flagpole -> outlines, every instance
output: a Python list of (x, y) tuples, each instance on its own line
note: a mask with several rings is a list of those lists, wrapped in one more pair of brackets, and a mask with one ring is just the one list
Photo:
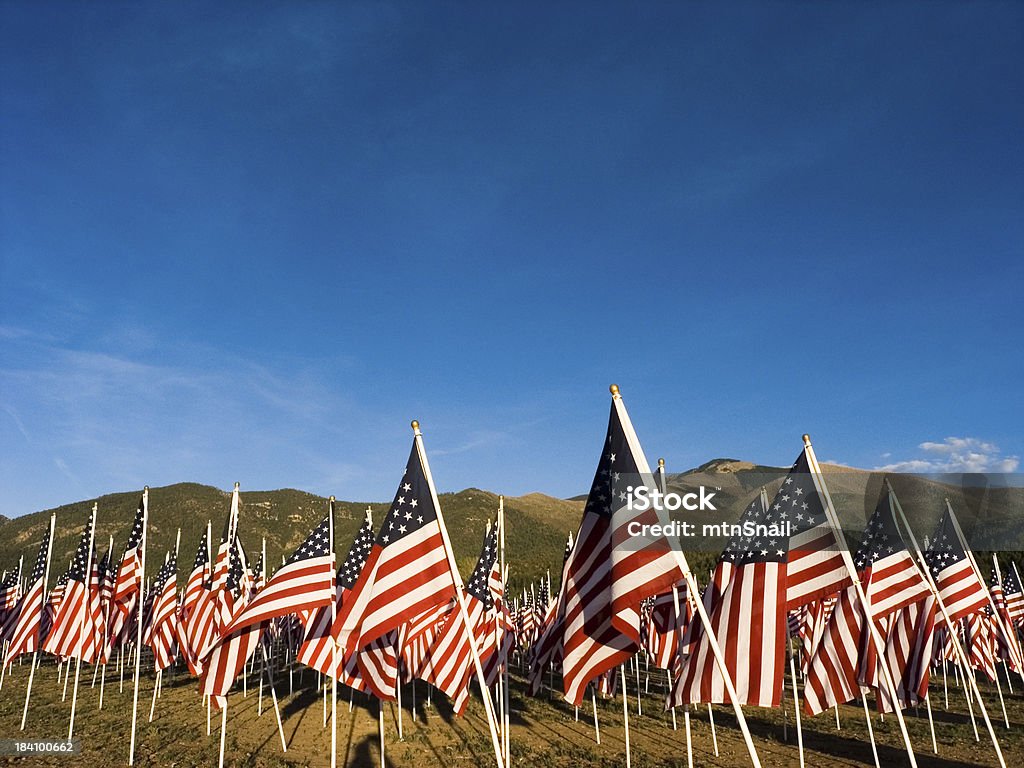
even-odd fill
[(628, 694), (626, 686), (626, 682), (625, 663), (619, 667), (621, 677), (623, 704), (624, 730), (625, 754), (626, 760), (625, 762), (626, 768), (631, 768), (631, 757), (628, 703)]
[[(699, 616), (707, 634), (708, 641), (734, 710), (749, 755), (754, 768), (761, 768), (761, 764), (742, 710), (736, 690), (723, 655), (702, 600), (694, 600)], [(641, 475), (650, 475), (651, 472), (628, 415), (623, 405), (618, 385), (612, 384), (610, 389), (618, 415), (624, 427), (624, 433), (637, 464), (637, 469)], [(698, 586), (682, 551), (674, 546), (669, 549), (673, 554), (690, 592), (695, 595), (700, 594)]]
[[(973, 722), (973, 708), (971, 704), (970, 690), (974, 692), (1000, 764), (1002, 768), (1006, 766), (995, 732), (988, 715), (973, 673), (969, 674), (969, 667), (964, 650), (960, 643), (955, 626), (949, 615), (926, 561), (889, 480), (886, 477), (886, 483), (892, 504), (898, 514), (903, 527), (913, 544), (920, 566), (945, 621), (958, 662), (965, 667), (964, 675), (967, 698)], [(977, 729), (975, 724), (975, 731), (977, 740)]]
[(821, 498), (825, 501), (823, 508), (830, 525), (842, 558), (852, 581), (859, 602), (865, 614), (865, 623), (876, 652), (887, 690), (894, 703), (894, 709), (911, 767), (917, 768), (917, 762), (903, 716), (898, 704), (898, 697), (894, 680), (885, 655), (885, 645), (872, 618), (870, 605), (845, 542), (839, 520), (812, 447), (809, 435), (803, 434), (803, 441), (813, 480)]
[[(509, 734), (510, 718), (509, 708), (510, 704), (508, 668), (509, 660), (506, 656), (501, 674), (499, 678), (503, 684), (502, 697), (502, 751), (506, 765), (510, 765), (510, 738)], [(499, 508), (498, 512), (500, 567), (502, 582), (502, 609), (506, 609), (507, 579), (507, 570), (505, 558), (505, 518), (503, 496), (499, 496)], [(497, 650), (499, 655), (506, 646), (504, 636), (499, 627), (499, 622), (496, 617), (495, 623), (499, 633), (498, 638), (499, 644)], [(549, 599), (550, 597), (550, 583), (549, 585)]]
[[(110, 605), (112, 600), (108, 600), (107, 606), (101, 606), (101, 611), (104, 620), (102, 656), (103, 659), (98, 709), (102, 711), (103, 705), (108, 649), (109, 641)], [(107, 564), (108, 572), (112, 565), (111, 559), (113, 551), (113, 543), (114, 539), (113, 534), (110, 534), (108, 543), (107, 558)], [(101, 582), (100, 589), (101, 602), (102, 601), (103, 587)], [(106, 581), (106, 573), (103, 580)]]
[(413, 420), (411, 424), (414, 434), (414, 441), (435, 510), (455, 590), (460, 616), (466, 628), (469, 639), (469, 647), (487, 717), (493, 747), (498, 768), (504, 768), (504, 761), (496, 726), (494, 709), (483, 672), (473, 628), (470, 624), (465, 599), (465, 588), (460, 575), (448, 535), (423, 443), (418, 421)]
[(145, 578), (145, 559), (147, 540), (148, 516), (148, 486), (144, 486), (142, 499), (143, 511), (143, 520), (142, 533), (140, 541), (140, 574), (137, 592), (138, 607), (137, 638), (135, 657), (134, 688), (129, 758), (128, 763), (131, 767), (134, 763), (138, 708), (140, 666), (141, 656), (143, 614), (143, 582)]
[[(677, 585), (673, 585), (672, 589), (675, 618), (676, 654), (682, 663), (682, 651), (681, 647), (683, 636), (680, 628), (681, 608)], [(687, 763), (688, 768), (693, 766), (690, 717), (690, 709), (688, 703), (684, 708), (684, 729), (686, 741)], [(659, 471), (662, 477), (662, 492), (665, 492), (664, 477), (664, 460), (659, 458)], [(674, 703), (672, 709), (673, 724), (674, 730), (676, 721)]]
[(25, 728), (35, 669), (38, 665), (39, 646), (42, 640), (41, 635), (42, 621), (45, 613), (48, 596), (47, 591), (56, 515), (52, 512), (50, 523), (49, 536), (41, 598), (40, 619), (40, 626), (37, 636), (37, 647), (34, 652), (27, 685), (23, 715), (20, 726), (22, 732)]
[[(337, 754), (337, 673), (337, 643), (330, 634), (332, 660), (331, 689), (331, 768), (336, 768)], [(334, 529), (335, 507), (335, 498), (332, 494), (329, 500), (329, 544), (331, 555), (331, 581), (332, 585), (331, 604), (331, 626), (333, 627), (336, 617), (337, 606), (336, 602), (337, 592), (337, 587), (334, 583), (336, 570), (335, 555), (335, 533)], [(265, 553), (265, 539), (264, 541), (264, 555)]]
[(596, 684), (592, 683), (591, 684), (592, 704), (596, 744), (601, 745), (600, 736), (599, 725), (596, 702)]
[(77, 654), (74, 685), (68, 733), (68, 740), (71, 740), (73, 733), (82, 658), (84, 652), (85, 634), (86, 627), (85, 623), (89, 608), (92, 574), (92, 556), (94, 544), (98, 503), (94, 503), (91, 515), (91, 521), (88, 548), (86, 558), (86, 568), (84, 574), (84, 592), (79, 617), (79, 630), (77, 646)]

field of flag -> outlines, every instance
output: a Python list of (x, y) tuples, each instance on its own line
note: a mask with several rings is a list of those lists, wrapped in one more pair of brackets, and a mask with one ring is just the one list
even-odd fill
[[(150, 492), (144, 489), (122, 552), (96, 541), (98, 502), (86, 520), (52, 520), (44, 536), (0, 579), (0, 730), (6, 737), (75, 738), (93, 765), (413, 765), (429, 759), (441, 764), (666, 765), (1006, 765), (1024, 752), (1024, 591), (1014, 558), (982, 560), (972, 552), (950, 500), (934, 511), (932, 529), (913, 530), (893, 484), (883, 482), (858, 545), (849, 549), (829, 487), (806, 434), (788, 474), (732, 515), (758, 530), (788, 530), (787, 535), (737, 534), (726, 542), (711, 573), (695, 573), (678, 543), (656, 535), (633, 547), (628, 531), (659, 522), (655, 511), (630, 508), (618, 483), (626, 476), (665, 490), (664, 464), (652, 471), (617, 388), (613, 386), (608, 428), (581, 520), (548, 575), (517, 597), (507, 587), (504, 510), (501, 502), (483, 531), (477, 564), (465, 580), (459, 571), (419, 427), (393, 500), (381, 520), (367, 514), (353, 541), (336, 541), (334, 498), (299, 545), (273, 569), (263, 548), (247, 553), (238, 534), (247, 525), (237, 483), (218, 538), (210, 523), (201, 538), (159, 553), (148, 546)], [(71, 567), (60, 569), (51, 556), (56, 525), (80, 531)]]

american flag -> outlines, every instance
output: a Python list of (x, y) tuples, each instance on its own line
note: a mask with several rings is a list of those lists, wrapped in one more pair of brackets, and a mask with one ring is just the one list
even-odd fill
[(428, 659), (429, 650), (438, 634), (453, 614), (454, 600), (448, 604), (437, 606), (412, 620), (404, 626), (404, 636), (400, 656), (402, 664), (402, 678), (406, 683), (415, 678), (422, 678)]
[(1019, 624), (1024, 618), (1024, 591), (1014, 562), (1007, 571), (1003, 586), (1003, 591), (1008, 616), (1012, 626)]
[(0, 585), (0, 615), (16, 606), (19, 598), (20, 584), (20, 565), (18, 569), (11, 569), (4, 577)]
[(952, 510), (948, 505), (925, 554), (925, 559), (938, 588), (939, 595), (952, 621), (982, 610), (988, 603), (987, 592), (974, 570), (971, 562), (961, 542), (952, 517)]
[[(867, 629), (863, 606), (859, 606), (855, 588), (849, 587), (843, 594), (829, 621), (825, 636), (809, 666), (805, 687), (805, 708), (811, 715), (851, 699), (859, 693), (857, 683), (876, 686), (876, 670), (880, 661)], [(868, 602), (871, 621), (877, 622), (928, 597), (930, 592), (920, 571), (916, 568), (895, 522), (891, 492), (883, 490), (876, 508), (863, 533), (861, 541), (853, 560)], [(887, 660), (900, 660), (902, 646), (896, 644)], [(889, 668), (895, 680), (901, 678), (900, 669)]]
[(334, 592), (334, 564), (332, 532), (333, 501), (330, 513), (306, 538), (249, 603), (231, 621), (223, 630), (221, 634), (228, 634), (252, 625), (261, 623), (277, 617), (330, 605)]
[(178, 620), (176, 587), (177, 573), (176, 555), (171, 555), (159, 571), (154, 581), (154, 598), (148, 643), (153, 650), (155, 669), (162, 670), (172, 665), (176, 657), (176, 647), (178, 643)]
[[(712, 629), (720, 642), (740, 703), (759, 706), (779, 706), (781, 702), (787, 632), (786, 567), (788, 536), (739, 536), (732, 537), (722, 554), (704, 597)], [(728, 701), (725, 680), (714, 659), (706, 629), (696, 630), (691, 652), (674, 683), (670, 706), (683, 706), (689, 703), (723, 703)], [(740, 522), (766, 526), (783, 524), (789, 512), (788, 499), (780, 500), (785, 493), (793, 493), (795, 466), (776, 498), (776, 503), (765, 510), (759, 498), (747, 507)], [(713, 599), (721, 589), (720, 599)]]
[(1019, 673), (1024, 671), (1024, 660), (1021, 647), (1015, 630), (1009, 616), (1005, 595), (999, 581), (999, 575), (994, 566), (991, 571), (990, 590), (992, 602), (996, 607), (997, 613), (993, 616), (992, 625), (996, 649), (997, 658), (1003, 659), (1011, 670)]
[(995, 644), (992, 629), (992, 615), (987, 609), (970, 614), (965, 618), (968, 654), (971, 667), (985, 674), (991, 682), (995, 682), (996, 678), (995, 655)]
[[(217, 636), (209, 653), (204, 659), (201, 677), (201, 689), (218, 708), (224, 706), (227, 694), (243, 666), (259, 645), (262, 634), (269, 622), (250, 625), (236, 631), (222, 632), (217, 627)], [(221, 625), (226, 628), (238, 611), (244, 610), (247, 595), (243, 588), (243, 576), (246, 571), (244, 551), (235, 536), (228, 557), (229, 565), (224, 585), (219, 594), (221, 616), (227, 616), (227, 621)]]
[[(359, 579), (366, 561), (373, 545), (374, 537), (371, 512), (367, 510), (366, 517), (336, 575), (335, 606), (334, 613), (340, 615), (349, 601), (347, 597)], [(319, 608), (308, 625), (306, 635), (297, 655), (298, 661), (324, 674), (333, 675), (332, 664), (333, 643), (331, 634), (332, 618), (332, 610), (329, 604)], [(339, 647), (338, 655), (340, 663), (343, 649)], [(354, 671), (356, 667), (352, 666), (350, 670)]]
[(4, 659), (4, 664), (7, 665), (21, 654), (33, 652), (39, 647), (40, 632), (45, 594), (45, 578), (50, 549), (51, 528), (47, 527), (42, 538), (35, 563), (29, 579), (27, 591), (20, 601), (17, 610), (17, 618)]
[(452, 608), (452, 613), (427, 652), (426, 664), (422, 678), (449, 696), (453, 701), (456, 715), (461, 715), (468, 701), (467, 694), (472, 666), (470, 627), (473, 635), (472, 641), (481, 652), (481, 664), (486, 658), (485, 647), (493, 645), (493, 638), (487, 638), (487, 617), (494, 612), (494, 601), (489, 588), (489, 577), (496, 563), (498, 530), (496, 525), (486, 533), (479, 558), (466, 586), (467, 601), (466, 606), (470, 629), (466, 625), (456, 604)]
[[(886, 661), (893, 674), (899, 706), (904, 709), (922, 703), (927, 695), (930, 672), (930, 662), (934, 654), (935, 636), (935, 621), (937, 613), (937, 603), (930, 594), (925, 599), (900, 609), (892, 618), (886, 645)], [(879, 706), (884, 712), (894, 711), (893, 703), (884, 685), (877, 689)]]
[(123, 553), (114, 588), (113, 598), (116, 604), (124, 604), (128, 602), (131, 596), (141, 591), (143, 579), (141, 568), (141, 554), (144, 543), (145, 528), (148, 509), (148, 488), (143, 493), (139, 503), (130, 534)]
[(642, 512), (628, 509), (625, 490), (618, 482), (633, 476), (649, 488), (654, 487), (654, 479), (617, 388), (612, 386), (613, 396), (606, 439), (587, 501), (575, 546), (567, 564), (566, 576), (560, 596), (564, 621), (563, 650), (563, 681), (566, 699), (577, 706), (581, 704), (588, 683), (624, 662), (638, 651), (640, 642), (640, 605), (644, 599), (664, 591), (683, 578), (681, 553), (673, 552), (671, 543), (665, 537), (651, 537), (647, 543), (639, 545), (629, 536), (630, 524), (659, 524), (658, 513), (652, 508)]
[(417, 433), (403, 478), (382, 524), (360, 577), (348, 599), (349, 609), (343, 608), (332, 630), (333, 635), (346, 651), (364, 647), (417, 616), (455, 597), (454, 578), (449, 565), (433, 493), (420, 457)]
[(188, 620), (185, 633), (189, 647), (194, 658), (194, 667), (198, 671), (218, 638), (221, 627), (226, 625), (232, 618), (235, 599), (225, 588), (228, 581), (237, 542), (237, 526), (240, 509), (240, 496), (237, 482), (232, 494), (229, 512), (223, 530), (216, 557), (211, 568), (210, 583), (201, 593)]
[(83, 531), (70, 568), (67, 573), (67, 581), (50, 633), (45, 642), (43, 649), (54, 655), (70, 658), (79, 658), (86, 661), (91, 660), (97, 644), (97, 638), (90, 608), (91, 594), (89, 587), (90, 564), (95, 525), (96, 509), (94, 505)]
[(787, 609), (793, 608), (836, 593), (851, 583), (845, 564), (842, 549), (845, 545), (841, 531), (836, 531), (830, 523), (816, 485), (815, 478), (824, 488), (824, 477), (810, 471), (808, 457), (808, 447), (804, 448), (776, 496), (769, 511), (781, 522), (792, 523), (792, 534), (789, 542), (786, 572)]
[(914, 561), (897, 527), (892, 507), (891, 494), (884, 491), (864, 533), (861, 544), (854, 559), (854, 563), (869, 601), (873, 618), (880, 619), (896, 611), (922, 600), (930, 594), (929, 587)]
[(204, 584), (208, 578), (209, 563), (208, 540), (208, 534), (204, 531), (197, 550), (193, 565), (186, 583), (181, 608), (181, 617), (184, 621), (193, 611), (198, 601)]

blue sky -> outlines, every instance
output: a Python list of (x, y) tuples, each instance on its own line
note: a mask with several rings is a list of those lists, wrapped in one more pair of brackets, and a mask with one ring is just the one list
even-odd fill
[(820, 458), (865, 467), (1017, 469), (1022, 446), (1024, 178), (1024, 6), (1012, 3), (558, 4), (136, 4), (0, 3), (0, 514), (15, 515), (109, 492), (187, 480), (246, 489), (296, 487), (350, 499), (389, 499), (408, 452), (410, 418), (420, 419), (438, 486), (571, 495), (588, 488), (606, 427), (609, 382), (619, 383), (647, 455), (679, 471), (720, 455), (786, 465), (810, 431)]

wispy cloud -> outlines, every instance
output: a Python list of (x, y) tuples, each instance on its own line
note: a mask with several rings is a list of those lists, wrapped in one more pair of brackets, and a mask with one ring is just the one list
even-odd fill
[[(1020, 465), (1020, 456), (1004, 456), (996, 444), (973, 437), (948, 437), (940, 442), (925, 441), (917, 446), (924, 455), (875, 467), (881, 471), (927, 473), (962, 473), (1015, 472)], [(888, 458), (889, 454), (883, 456)]]

